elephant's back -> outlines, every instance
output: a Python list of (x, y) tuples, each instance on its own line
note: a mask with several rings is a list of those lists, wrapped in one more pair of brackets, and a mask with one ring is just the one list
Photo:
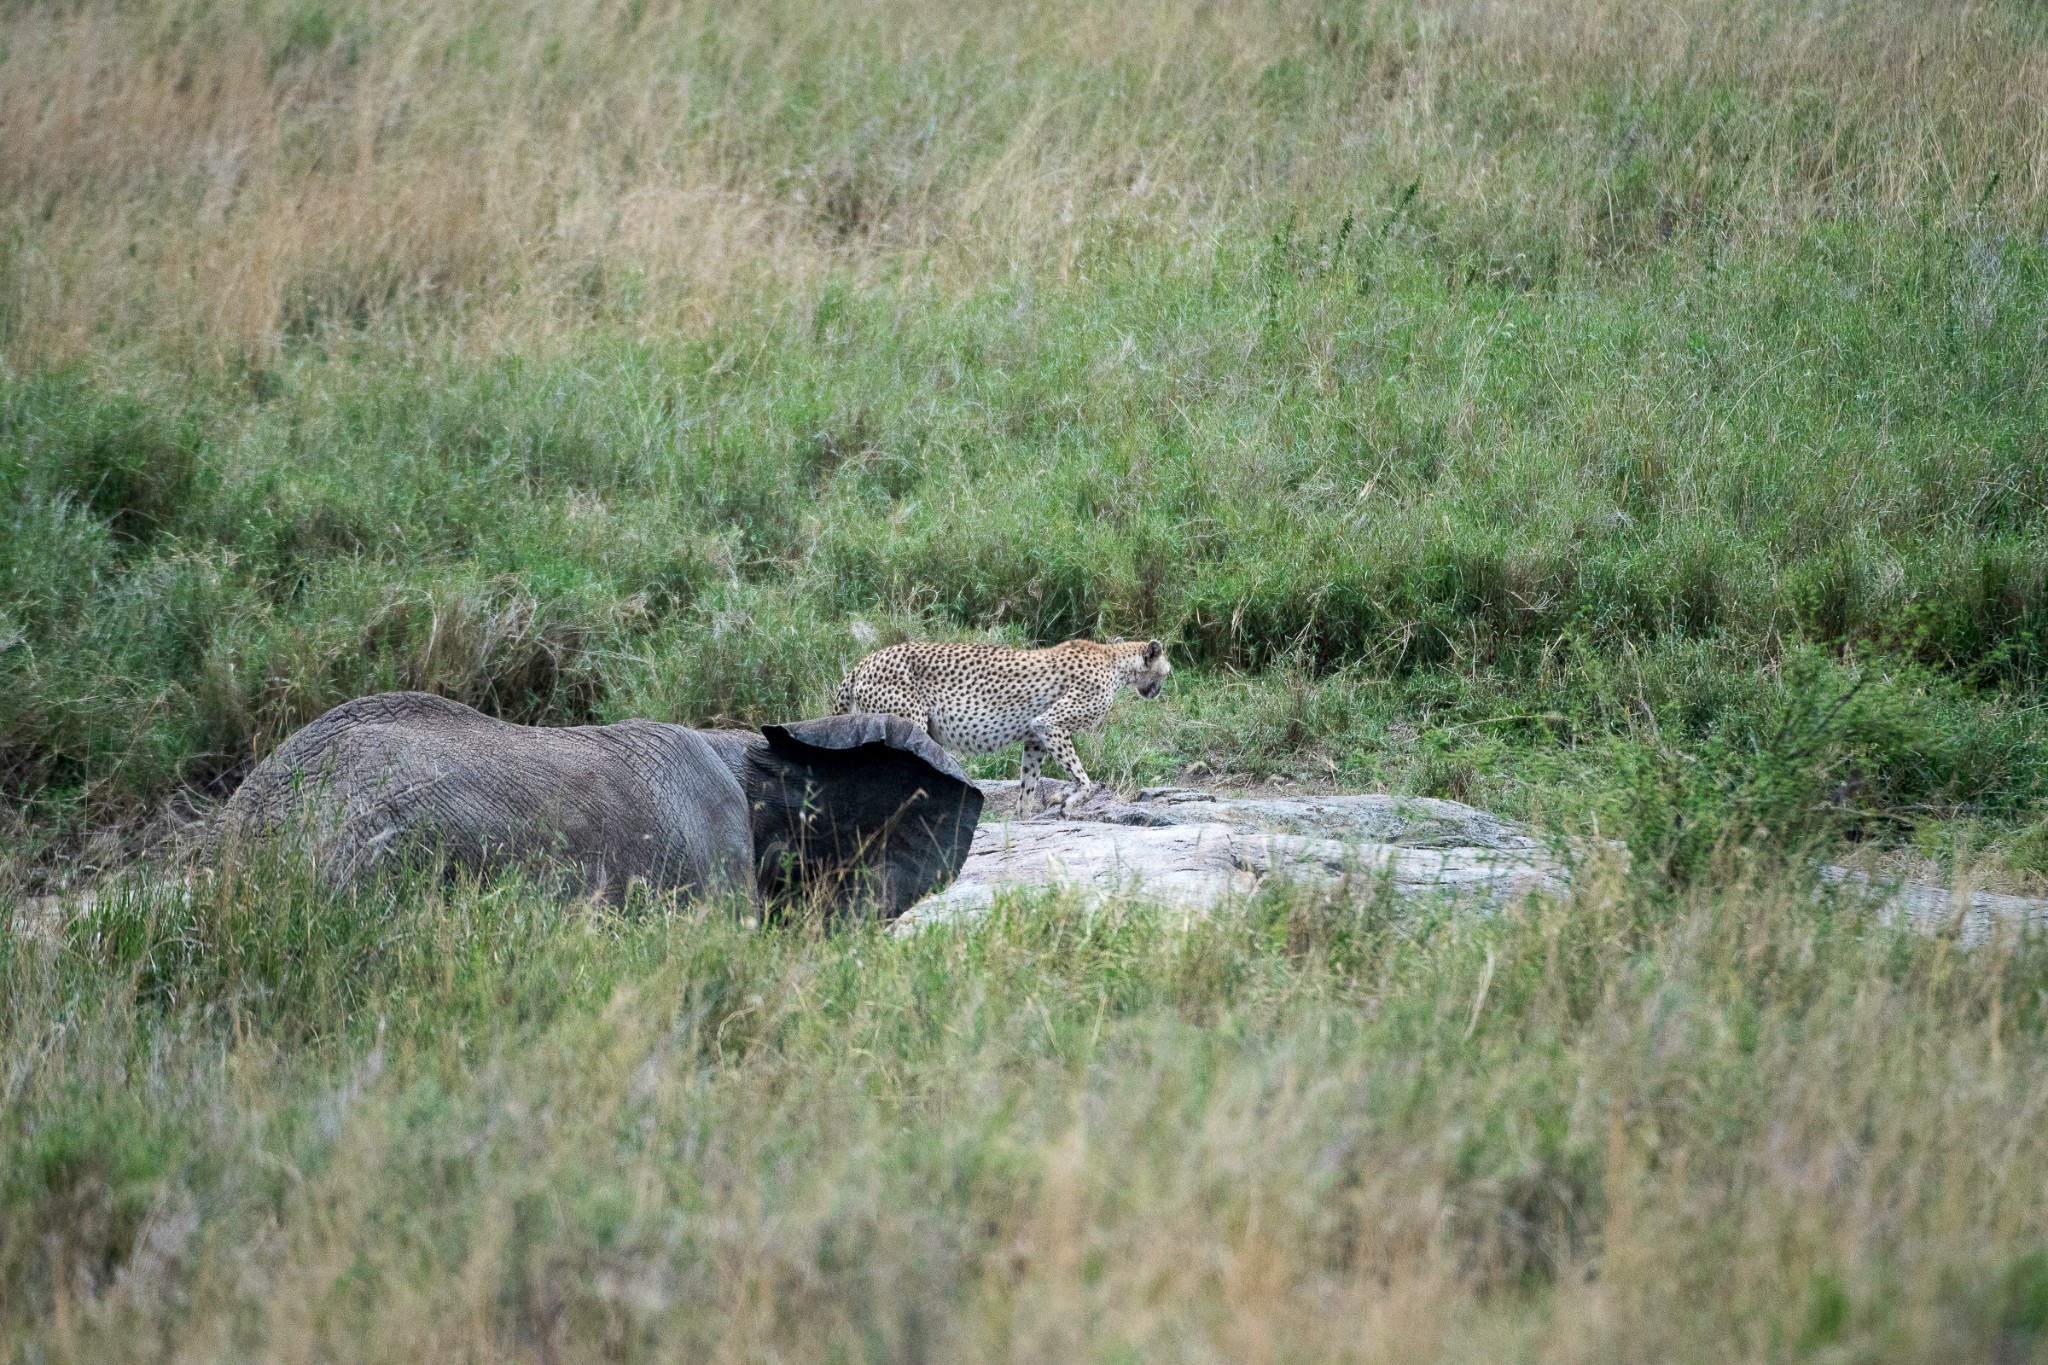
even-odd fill
[(432, 844), (458, 865), (483, 866), (551, 860), (579, 866), (584, 889), (617, 898), (636, 877), (658, 887), (745, 885), (752, 854), (744, 800), (726, 767), (692, 730), (645, 721), (599, 726), (544, 728), (502, 722), (452, 700), (424, 693), (386, 693), (347, 701), (294, 734), (254, 771), (224, 809), (219, 837), (234, 844), (295, 829), (311, 840), (330, 869), (346, 876), (404, 846)]

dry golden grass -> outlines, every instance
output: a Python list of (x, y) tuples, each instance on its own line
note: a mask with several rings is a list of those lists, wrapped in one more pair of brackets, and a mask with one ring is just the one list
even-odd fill
[[(254, 3), (245, 9), (164, 0), (150, 5), (11, 6), (0, 24), (0, 213), (4, 213), (5, 354), (18, 366), (146, 343), (259, 360), (321, 323), (385, 321), (498, 349), (601, 321), (639, 333), (713, 327), (733, 309), (800, 295), (826, 276), (915, 280), (956, 292), (1006, 278), (1070, 278), (1094, 250), (1199, 251), (1219, 228), (1267, 229), (1284, 208), (1362, 206), (1411, 181), (1443, 213), (1551, 225), (1568, 248), (1600, 259), (1672, 230), (1765, 231), (1828, 214), (1951, 212), (1957, 203), (2032, 223), (2048, 179), (2048, 62), (2019, 10), (2004, 5), (1629, 3), (1182, 3), (766, 4)], [(1648, 224), (1624, 223), (1632, 181), (1649, 175), (1659, 202)], [(1639, 146), (1656, 146), (1656, 166), (1630, 170)]]
[(1491, 918), (1365, 913), (1287, 895), (1192, 926), (1133, 907), (1023, 906), (970, 933), (748, 933), (720, 911), (580, 916), (503, 889), (328, 902), (299, 881), (124, 893), (77, 921), (61, 948), (34, 942), (0, 959), (10, 1055), (0, 1153), (35, 1175), (0, 1200), (0, 1344), (41, 1360), (498, 1360), (1676, 1360), (2037, 1358), (2048, 1336), (2039, 946), (1897, 938), (1793, 888), (1750, 885), (1654, 908), (1609, 869), (1590, 869), (1572, 900)]

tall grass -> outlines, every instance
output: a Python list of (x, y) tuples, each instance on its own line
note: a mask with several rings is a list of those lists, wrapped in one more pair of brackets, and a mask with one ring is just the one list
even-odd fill
[(1429, 787), (1432, 753), (1479, 776), (1446, 791), (1525, 807), (1536, 797), (1511, 775), (1617, 741), (1754, 743), (1787, 657), (1818, 647), (1868, 676), (1899, 722), (1864, 790), (1890, 817), (2023, 816), (2045, 794), (2040, 704), (2048, 594), (2037, 250), (2008, 239), (1982, 325), (1953, 313), (1948, 289), (1977, 269), (1966, 243), (1860, 227), (1830, 228), (1784, 260), (1690, 261), (1531, 295), (1444, 280), (1417, 242), (1339, 243), (1341, 221), (1317, 240), (1297, 230), (1169, 269), (1124, 261), (1087, 286), (995, 289), (955, 302), (915, 302), (907, 287), (824, 293), (811, 316), (748, 317), (709, 341), (631, 342), (600, 332), (563, 359), (404, 359), (381, 343), (292, 359), (260, 393), (239, 377), (23, 375), (0, 393), (0, 473), (11, 511), (0, 559), (0, 774), (38, 821), (127, 817), (186, 785), (220, 791), (280, 736), (347, 697), (380, 687), (430, 687), (519, 720), (763, 719), (821, 710), (865, 623), (884, 634), (989, 634), (1022, 642), (1093, 632), (1166, 636), (1186, 668), (1166, 711), (1132, 713), (1144, 740), (1111, 740), (1119, 771), (1156, 779), (1180, 763)]
[(1247, 1359), (2034, 1358), (2044, 1343), (2041, 952), (2031, 940), (1960, 952), (1948, 940), (1903, 936), (1782, 882), (1647, 900), (1591, 868), (1572, 899), (1486, 919), (1277, 894), (1192, 927), (1129, 905), (1012, 904), (984, 926), (921, 933), (749, 931), (717, 907), (567, 913), (520, 890), (391, 885), (337, 900), (287, 872), (199, 888), (118, 890), (49, 940), (8, 940), (0, 966), (6, 1089), (0, 1109), (0, 1343), (18, 1359)]
[(388, 319), (484, 349), (531, 346), (602, 322), (644, 336), (716, 326), (739, 302), (814, 289), (842, 272), (866, 284), (907, 277), (944, 296), (1024, 278), (1066, 282), (1132, 250), (1203, 256), (1216, 241), (1293, 209), (1314, 220), (1401, 201), (1417, 206), (1447, 263), (1491, 281), (1537, 287), (1673, 239), (1792, 238), (1817, 220), (1951, 221), (1980, 212), (1995, 227), (2038, 232), (2048, 171), (2040, 156), (2048, 91), (2036, 17), (2020, 4), (1526, 3), (974, 4), (938, 12), (889, 0), (833, 5), (351, 3), (346, 0), (161, 0), (141, 6), (12, 7), (0, 80), (0, 200), (9, 206), (4, 344), (13, 357), (79, 356), (159, 340), (267, 365), (296, 339)]
[[(1787, 870), (1848, 840), (2007, 881), (2048, 885), (2048, 41), (2035, 5), (1759, 0), (906, 5), (86, 0), (0, 6), (0, 893), (18, 929), (0, 937), (0, 1354), (10, 1359), (791, 1359), (2040, 1358), (2048, 1349), (2040, 945), (1894, 935)], [(1629, 842), (1631, 872), (1585, 867), (1572, 897), (1498, 915), (1326, 903), (1290, 887), (1188, 927), (1130, 905), (1015, 904), (971, 930), (748, 930), (728, 906), (561, 907), (518, 885), (379, 884), (338, 897), (288, 867), (183, 887), (111, 875), (301, 723), (366, 690), (425, 687), (524, 722), (761, 720), (817, 712), (863, 642), (935, 635), (1041, 642), (1085, 631), (1168, 637), (1179, 667), (1165, 705), (1128, 708), (1084, 756), (1112, 780), (1314, 781), (1452, 796)], [(94, 874), (100, 896), (55, 913), (10, 898)]]
[(1045, 640), (1091, 631), (1164, 635), (1185, 665), (1174, 704), (1111, 735), (1100, 761), (1155, 779), (1181, 766), (1377, 783), (1528, 809), (1627, 805), (1614, 745), (1732, 754), (1764, 742), (1784, 659), (1826, 650), (1888, 707), (1896, 742), (1863, 764), (1858, 791), (1882, 823), (1988, 818), (2023, 846), (2044, 797), (2040, 695), (2048, 598), (2042, 30), (2023, 5), (1575, 4), (767, 6), (164, 3), (10, 8), (0, 20), (0, 772), (18, 848), (148, 816), (178, 792), (219, 793), (291, 727), (365, 689), (426, 686), (518, 719), (758, 719), (818, 709), (864, 631)]

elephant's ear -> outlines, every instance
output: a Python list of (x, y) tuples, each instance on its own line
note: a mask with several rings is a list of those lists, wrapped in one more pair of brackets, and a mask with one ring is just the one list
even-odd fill
[(952, 881), (966, 859), (983, 804), (982, 794), (953, 759), (920, 728), (898, 717), (856, 713), (762, 728), (766, 753), (757, 751), (758, 770), (749, 786), (756, 827), (756, 847), (764, 890), (809, 889), (845, 906), (867, 900), (888, 919)]
[(760, 729), (773, 751), (799, 761), (815, 762), (823, 758), (840, 758), (867, 745), (879, 745), (920, 759), (939, 774), (961, 784), (972, 786), (956, 760), (921, 728), (900, 717), (868, 713), (853, 713), (784, 724), (767, 724)]

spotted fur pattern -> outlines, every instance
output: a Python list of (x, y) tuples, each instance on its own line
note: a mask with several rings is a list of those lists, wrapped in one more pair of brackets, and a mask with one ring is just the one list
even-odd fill
[(1081, 767), (1070, 736), (1101, 724), (1119, 690), (1127, 685), (1146, 698), (1156, 698), (1171, 669), (1161, 641), (1071, 641), (1045, 649), (1022, 649), (991, 645), (911, 642), (888, 647), (863, 659), (848, 673), (836, 696), (835, 711), (897, 714), (925, 728), (935, 742), (958, 753), (988, 753), (1023, 743), (1021, 811), (1037, 806), (1043, 761), (1049, 755), (1078, 785), (1068, 805), (1082, 801), (1094, 785)]

